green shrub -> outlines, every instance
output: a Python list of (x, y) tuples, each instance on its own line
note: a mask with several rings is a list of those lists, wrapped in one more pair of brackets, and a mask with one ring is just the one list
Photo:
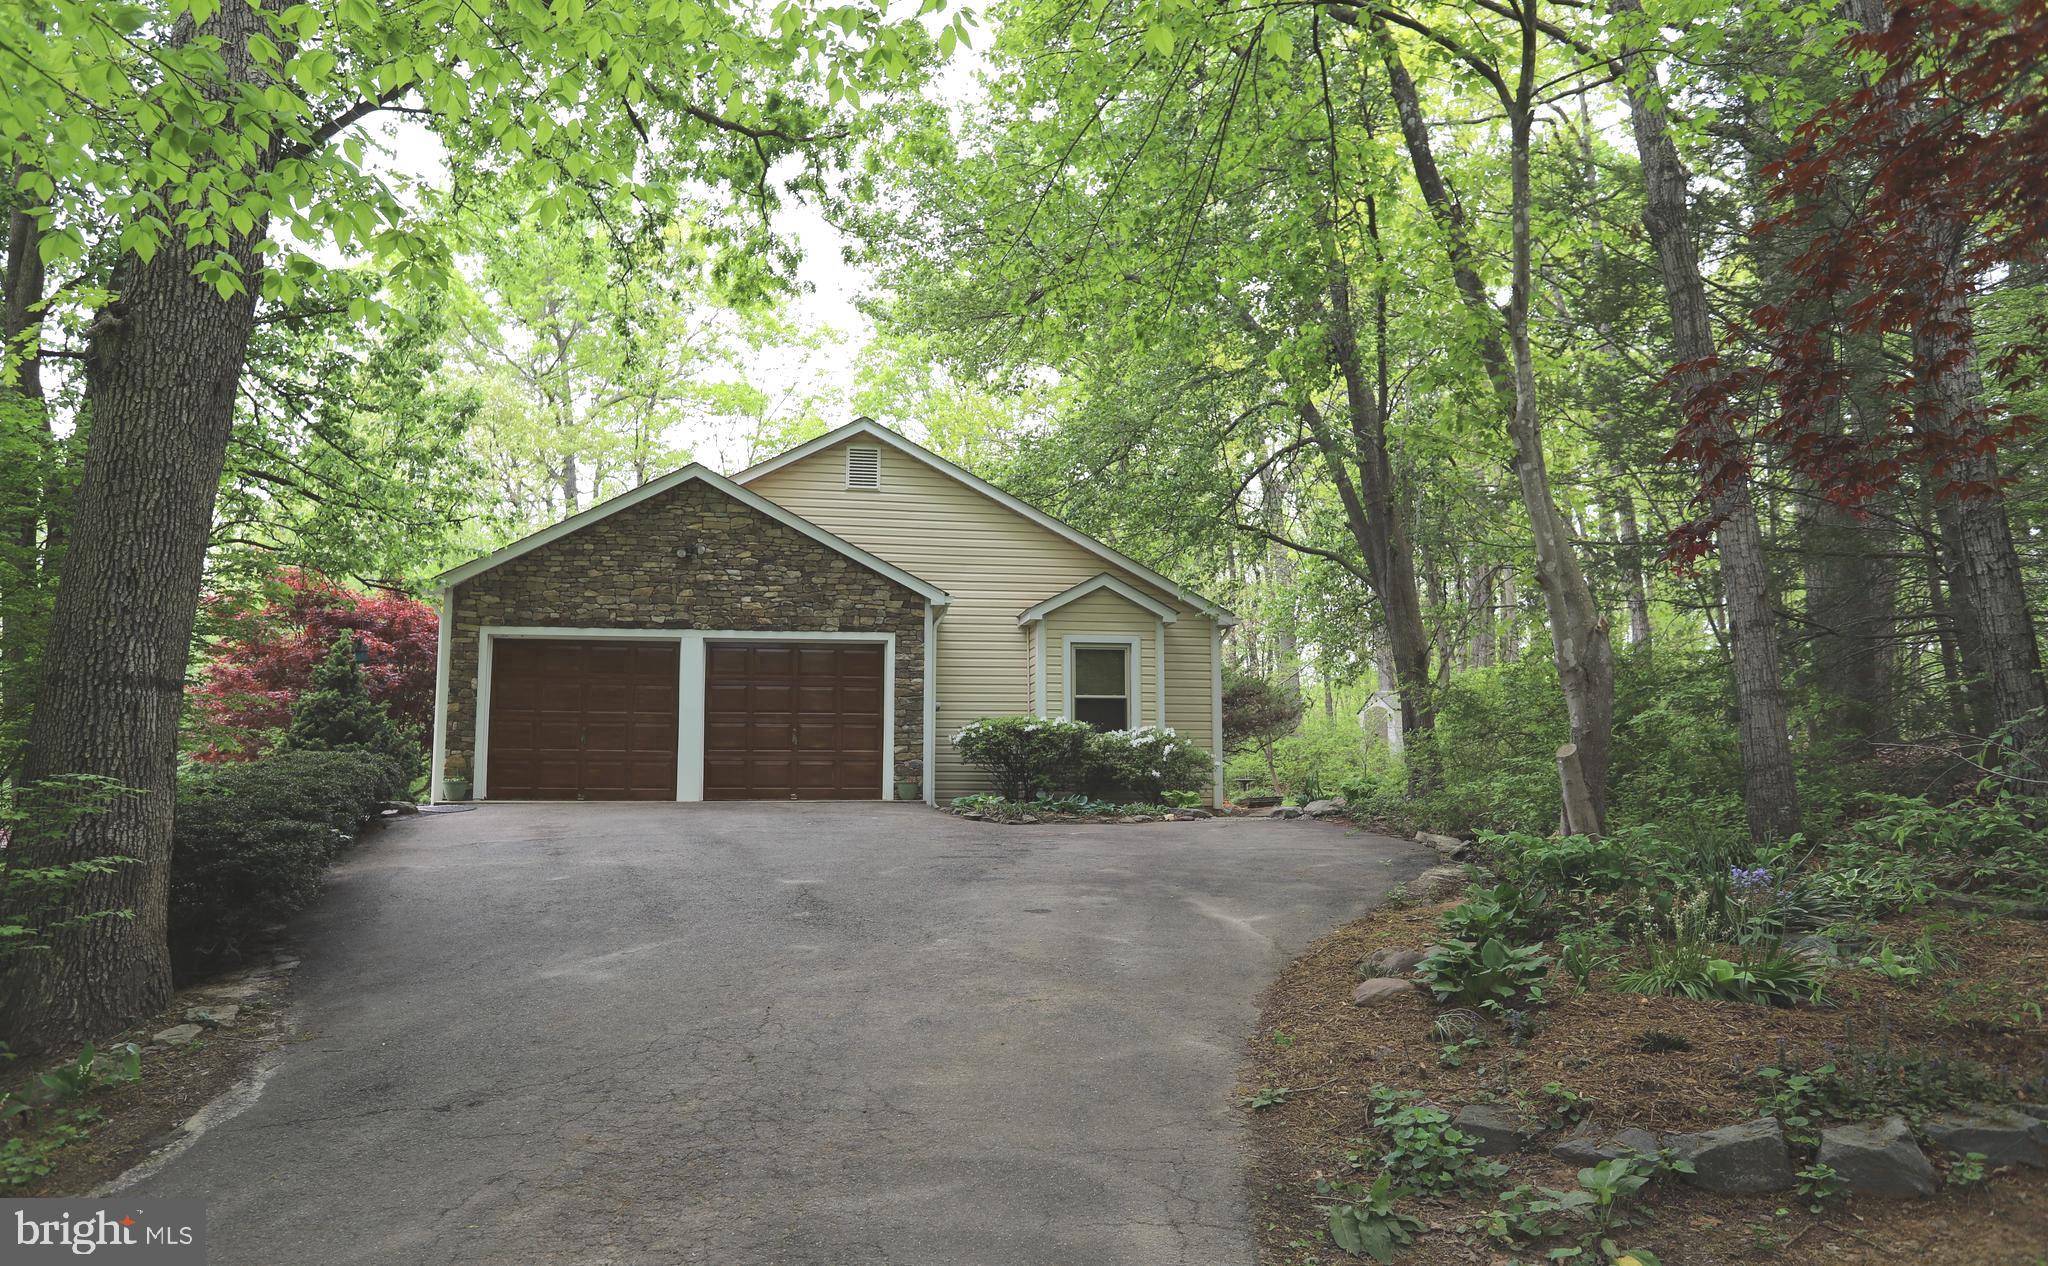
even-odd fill
[(1790, 1007), (1800, 1001), (1818, 1001), (1824, 988), (1824, 969), (1810, 958), (1781, 952), (1767, 952), (1738, 961), (1718, 957), (1697, 941), (1653, 942), (1648, 965), (1621, 975), (1616, 984), (1622, 991), (1651, 995), (1675, 995), (1697, 1000), (1715, 999)]
[(423, 775), (425, 759), (419, 744), (405, 734), (391, 718), (385, 705), (369, 699), (358, 672), (351, 637), (343, 634), (312, 673), (309, 687), (293, 707), (292, 719), (278, 750), (282, 751), (354, 751), (380, 755), (401, 771), (402, 781), (387, 799), (401, 796)]
[(1073, 780), (1094, 730), (1085, 723), (1025, 716), (980, 718), (965, 725), (951, 740), (964, 761), (988, 774), (1001, 798), (1011, 801), (1029, 801), (1044, 793), (1060, 790), (1080, 790)]
[(1932, 1115), (1976, 1104), (2009, 1102), (2014, 1096), (2010, 1078), (1976, 1061), (1935, 1051), (1893, 1048), (1886, 1039), (1873, 1046), (1859, 1044), (1850, 1037), (1842, 1046), (1832, 1046), (1836, 1057), (1809, 1069), (1785, 1061), (1784, 1067), (1768, 1066), (1756, 1070), (1759, 1111), (1779, 1118), (1796, 1142), (1817, 1143), (1821, 1123), (1875, 1119), (1896, 1114), (1915, 1124)]
[(1498, 1008), (1525, 996), (1532, 1001), (1540, 1001), (1542, 981), (1546, 980), (1551, 961), (1539, 944), (1511, 946), (1496, 937), (1481, 943), (1451, 940), (1434, 947), (1416, 968), (1417, 977), (1431, 987), (1438, 1000)]
[(1477, 1182), (1491, 1180), (1506, 1172), (1506, 1166), (1475, 1155), (1479, 1140), (1454, 1127), (1450, 1112), (1424, 1101), (1421, 1093), (1378, 1086), (1371, 1090), (1373, 1128), (1383, 1146), (1376, 1158), (1363, 1151), (1350, 1154), (1352, 1164), (1362, 1166), (1376, 1159), (1378, 1167), (1399, 1183), (1427, 1191), (1448, 1191)]
[(1168, 793), (1193, 792), (1209, 784), (1214, 769), (1207, 752), (1168, 729), (1141, 728), (1129, 731), (1100, 732), (1081, 722), (1031, 717), (998, 717), (978, 720), (965, 726), (952, 740), (965, 760), (991, 777), (1002, 800), (1023, 803), (1051, 796), (1077, 796), (1099, 802), (1154, 805), (1163, 804)]
[(1080, 791), (1094, 799), (1130, 803), (1161, 803), (1167, 791), (1192, 791), (1211, 781), (1214, 767), (1207, 752), (1168, 729), (1141, 728), (1133, 731), (1094, 732), (1086, 742)]
[(1473, 886), (1462, 902), (1443, 913), (1439, 920), (1439, 928), (1452, 938), (1480, 942), (1495, 938), (1526, 941), (1541, 938), (1556, 924), (1560, 915), (1547, 891), (1527, 888), (1512, 882), (1504, 881), (1491, 887)]
[(223, 765), (187, 774), (179, 788), (173, 839), (169, 900), (169, 936), (175, 961), (182, 972), (238, 956), (254, 933), (304, 907), (316, 895), (325, 866), (381, 803), (397, 795), (404, 784), (400, 770), (386, 756), (360, 751), (292, 751), (241, 764)]

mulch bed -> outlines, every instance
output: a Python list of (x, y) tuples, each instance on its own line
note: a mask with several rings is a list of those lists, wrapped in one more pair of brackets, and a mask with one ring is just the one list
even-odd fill
[[(1464, 1052), (1462, 1066), (1445, 1067), (1430, 1022), (1440, 1010), (1422, 989), (1372, 1008), (1349, 1004), (1361, 960), (1379, 948), (1431, 945), (1444, 904), (1380, 912), (1315, 941), (1268, 990), (1244, 1078), (1244, 1094), (1264, 1085), (1298, 1088), (1286, 1104), (1249, 1114), (1256, 1155), (1254, 1192), (1268, 1266), (1352, 1261), (1315, 1235), (1325, 1218), (1313, 1199), (1314, 1179), (1338, 1164), (1369, 1121), (1367, 1093), (1376, 1085), (1422, 1091), (1442, 1107), (1505, 1100), (1554, 1082), (1589, 1098), (1600, 1126), (1695, 1132), (1755, 1117), (1755, 1069), (1787, 1060), (1816, 1065), (1846, 1043), (1927, 1049), (2025, 1073), (2039, 1072), (2048, 1047), (2048, 926), (2023, 920), (1981, 920), (1966, 931), (1958, 917), (1942, 942), (1959, 956), (1955, 975), (1912, 988), (1857, 969), (1832, 973), (1827, 1004), (1788, 1009), (1613, 993), (1598, 975), (1584, 994), (1557, 979), (1530, 1042), (1512, 1048), (1494, 1024), (1481, 1024), (1490, 1045)], [(1652, 1190), (1635, 1227), (1618, 1238), (1657, 1251), (1665, 1263), (1778, 1262), (2041, 1262), (2048, 1243), (2048, 1173), (2031, 1171), (1923, 1202), (1847, 1201), (1810, 1216), (1792, 1192), (1740, 1199), (1666, 1184)], [(1418, 1263), (1506, 1263), (1519, 1256), (1461, 1228), (1491, 1203), (1491, 1190), (1468, 1198), (1409, 1202), (1431, 1227), (1402, 1260)], [(1539, 1150), (1514, 1156), (1502, 1187), (1521, 1181), (1572, 1187), (1576, 1168)], [(1637, 1046), (1646, 1029), (1679, 1034), (1692, 1049), (1651, 1054)], [(1919, 925), (1902, 920), (1888, 931), (1911, 937)], [(1541, 1260), (1544, 1250), (1524, 1250), (1521, 1260)]]
[[(173, 1140), (179, 1128), (199, 1110), (240, 1082), (287, 1037), (282, 1008), (289, 968), (270, 968), (205, 982), (180, 992), (169, 1007), (143, 1024), (97, 1044), (102, 1052), (129, 1041), (143, 1048), (139, 1081), (98, 1088), (72, 1106), (96, 1108), (105, 1118), (89, 1127), (88, 1136), (56, 1153), (54, 1171), (31, 1184), (0, 1192), (9, 1198), (77, 1195), (92, 1191), (127, 1171)], [(184, 1022), (188, 1009), (215, 1002), (214, 990), (231, 983), (253, 983), (258, 989), (249, 996), (235, 999), (240, 1011), (233, 1026), (207, 1029), (195, 1042), (177, 1046), (152, 1045), (151, 1035)], [(10, 1068), (8, 1084), (25, 1083), (38, 1071), (60, 1061), (44, 1061), (32, 1069)]]

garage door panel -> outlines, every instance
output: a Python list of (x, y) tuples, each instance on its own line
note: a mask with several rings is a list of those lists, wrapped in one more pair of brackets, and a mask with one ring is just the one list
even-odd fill
[(707, 656), (707, 700), (718, 701), (706, 732), (706, 798), (876, 799), (881, 793), (883, 763), (880, 757), (883, 656), (878, 647), (799, 644), (788, 646), (714, 646)]
[(676, 792), (678, 646), (672, 642), (644, 643), (522, 638), (494, 642), (486, 797), (509, 799), (674, 799)]
[(540, 683), (535, 709), (544, 712), (580, 712), (582, 707), (584, 684), (583, 679), (560, 676), (553, 676)]

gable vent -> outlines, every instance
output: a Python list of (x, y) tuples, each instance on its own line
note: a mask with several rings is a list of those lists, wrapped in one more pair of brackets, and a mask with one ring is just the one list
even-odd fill
[(880, 449), (873, 447), (849, 447), (846, 451), (846, 484), (848, 488), (880, 488)]

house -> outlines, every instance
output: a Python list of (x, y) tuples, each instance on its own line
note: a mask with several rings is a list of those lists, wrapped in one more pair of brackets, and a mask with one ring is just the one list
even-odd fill
[(1393, 689), (1379, 688), (1372, 691), (1366, 702), (1357, 713), (1358, 723), (1368, 734), (1383, 743), (1393, 752), (1401, 752), (1404, 747), (1403, 716), (1399, 696)]
[[(693, 463), (440, 576), (441, 627), (431, 794), (440, 799), (920, 799), (932, 803), (988, 788), (949, 742), (965, 724), (985, 716), (1030, 714), (1079, 718), (1108, 729), (1166, 725), (1214, 752), (1221, 727), (1221, 638), (1232, 613), (865, 417), (728, 478)], [(1220, 760), (1208, 798), (1222, 798)]]

